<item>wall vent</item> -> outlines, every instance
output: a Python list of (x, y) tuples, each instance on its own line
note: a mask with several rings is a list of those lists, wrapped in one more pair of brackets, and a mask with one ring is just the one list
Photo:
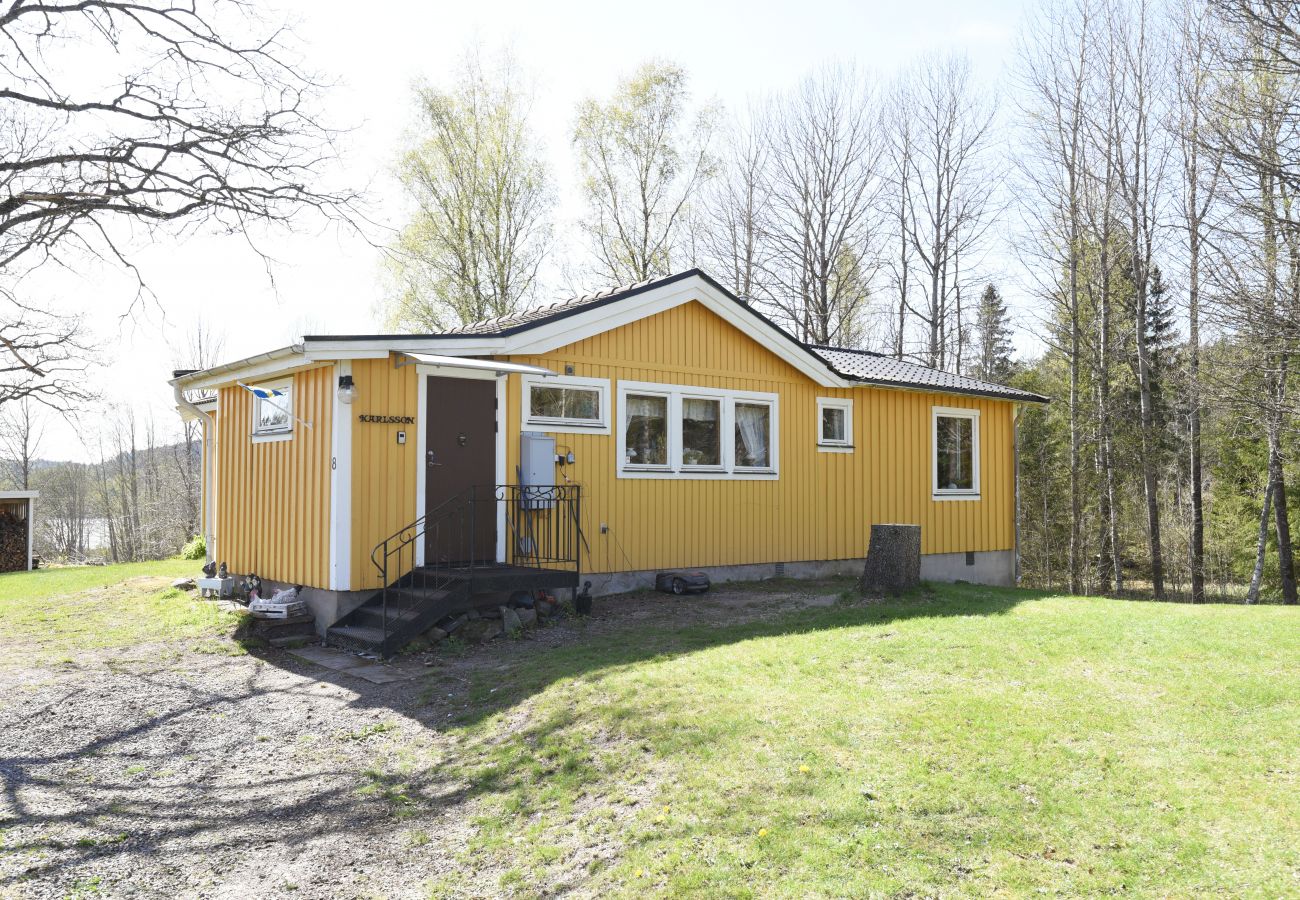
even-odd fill
[(775, 563), (775, 577), (785, 577), (786, 571), (786, 566), (785, 562)]
[(976, 555), (974, 551), (967, 551), (965, 555), (965, 566), (975, 566), (975, 559)]

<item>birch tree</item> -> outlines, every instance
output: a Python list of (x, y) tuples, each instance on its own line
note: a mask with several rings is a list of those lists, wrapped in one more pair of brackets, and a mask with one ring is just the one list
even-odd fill
[(536, 292), (540, 269), (551, 247), (553, 196), (550, 178), (528, 120), (532, 91), (508, 54), (489, 62), (474, 50), (465, 56), (454, 86), (445, 90), (424, 84), (414, 90), (419, 119), (397, 171), (414, 211), (387, 260), (391, 292), (385, 312), (390, 325), (428, 332), (442, 331), (450, 326), (514, 313), (528, 304)]
[(876, 91), (853, 67), (837, 67), (809, 76), (794, 90), (774, 101), (771, 129), (771, 158), (766, 188), (770, 210), (765, 235), (769, 249), (762, 303), (803, 341), (818, 344), (854, 344), (860, 337), (875, 275), (881, 264), (883, 234), (879, 204), (883, 183), (878, 171), (884, 145)]
[(906, 292), (901, 294), (902, 303), (923, 328), (923, 361), (932, 368), (960, 370), (964, 344), (961, 273), (964, 260), (968, 276), (973, 273), (994, 214), (992, 199), (999, 182), (994, 168), (989, 164), (996, 104), (991, 97), (977, 89), (967, 57), (930, 55), (905, 73), (895, 119), (905, 119), (909, 126), (895, 137), (896, 170), (904, 178), (899, 193), (899, 223), (916, 267), (919, 302), (914, 303)]
[(620, 83), (608, 102), (588, 98), (580, 104), (572, 137), (588, 211), (580, 225), (588, 239), (596, 277), (609, 286), (628, 284), (668, 274), (693, 262), (689, 249), (690, 205), (715, 173), (714, 138), (720, 111), (711, 104), (692, 110), (686, 70), (669, 62), (648, 62)]

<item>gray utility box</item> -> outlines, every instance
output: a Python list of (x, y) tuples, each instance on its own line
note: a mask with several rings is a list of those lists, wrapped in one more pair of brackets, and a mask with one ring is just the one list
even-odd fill
[(524, 507), (532, 510), (553, 507), (552, 489), (555, 485), (556, 459), (556, 442), (553, 436), (540, 432), (525, 431), (521, 433), (520, 464), (521, 493)]

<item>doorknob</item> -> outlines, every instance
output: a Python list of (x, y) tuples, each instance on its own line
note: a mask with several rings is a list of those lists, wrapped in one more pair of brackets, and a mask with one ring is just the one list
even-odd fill
[(434, 451), (431, 449), (426, 451), (427, 467), (441, 466), (442, 464), (435, 461)]

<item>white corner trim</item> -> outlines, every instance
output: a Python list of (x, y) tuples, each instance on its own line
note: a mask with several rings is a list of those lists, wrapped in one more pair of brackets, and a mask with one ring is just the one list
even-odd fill
[[(533, 375), (522, 375), (521, 380), (520, 410), (521, 414), (521, 429), (557, 433), (586, 434), (611, 434), (610, 379), (570, 376), (556, 376), (544, 377)], [(530, 416), (531, 391), (534, 386), (545, 387), (568, 387), (594, 389), (599, 393), (600, 418), (596, 421), (586, 422), (579, 420), (538, 417)]]
[[(931, 442), (931, 464), (932, 500), (936, 501), (959, 500), (971, 501), (980, 499), (980, 448), (981, 444), (980, 409), (937, 406), (932, 406)], [(972, 488), (967, 490), (941, 489), (937, 483), (938, 468), (937, 463), (938, 443), (937, 438), (938, 420), (942, 418), (966, 418), (972, 421)]]
[[(507, 387), (508, 377), (504, 376), (497, 379), (495, 398), (496, 405), (495, 416), (496, 439), (495, 444), (495, 478), (497, 486), (507, 484), (506, 440), (507, 406)], [(503, 501), (496, 503), (497, 522), (496, 557), (498, 562), (504, 563), (506, 559), (507, 515), (506, 505)]]
[(342, 360), (335, 365), (331, 444), (330, 557), (331, 561), (330, 586), (333, 590), (346, 591), (351, 589), (352, 459), (352, 405), (342, 403), (338, 396), (337, 385), (338, 377), (352, 374), (352, 361)]
[[(779, 480), (780, 423), (779, 418), (779, 394), (773, 393), (711, 388), (654, 382), (620, 381), (618, 385), (616, 460), (616, 477), (636, 479), (711, 480)], [(668, 462), (665, 466), (635, 467), (626, 464), (626, 425), (622, 419), (628, 393), (661, 396), (667, 399), (668, 431)], [(682, 400), (687, 398), (715, 399), (720, 401), (722, 466), (701, 468), (682, 464)], [(763, 468), (744, 468), (735, 465), (734, 409), (737, 402), (766, 404), (770, 410), (769, 452), (770, 466)]]
[[(417, 365), (416, 468), (416, 486), (415, 509), (417, 522), (426, 515), (426, 485), (427, 469), (426, 456), (428, 397), (428, 373)], [(415, 564), (422, 567), (425, 562), (425, 540), (419, 538), (415, 543)]]

